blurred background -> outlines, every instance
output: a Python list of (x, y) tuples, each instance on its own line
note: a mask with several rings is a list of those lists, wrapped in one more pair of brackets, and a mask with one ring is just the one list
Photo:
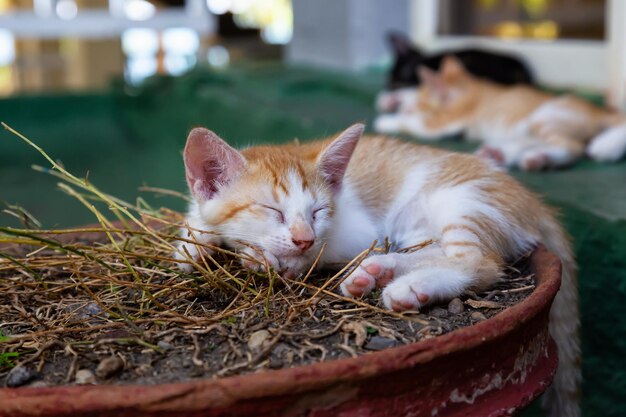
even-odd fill
[[(159, 0), (0, 0), (0, 119), (33, 140), (76, 175), (84, 176), (107, 192), (132, 202), (139, 196), (146, 204), (184, 210), (185, 200), (154, 192), (153, 187), (186, 192), (181, 154), (189, 128), (200, 125), (207, 126), (235, 145), (315, 138), (333, 133), (356, 121), (372, 122), (376, 94), (384, 87), (392, 58), (385, 36), (391, 30), (406, 33), (413, 43), (429, 53), (470, 46), (516, 54), (529, 65), (542, 88), (571, 92), (616, 109), (626, 110), (626, 0)], [(625, 416), (626, 368), (622, 359), (626, 353), (626, 315), (618, 313), (626, 292), (626, 163), (602, 165), (587, 160), (569, 170), (539, 173), (514, 172), (515, 176), (561, 210), (563, 220), (574, 240), (581, 268), (585, 382), (583, 400), (584, 416)], [(48, 166), (38, 153), (5, 130), (0, 133), (0, 225), (21, 225), (25, 209), (47, 228), (93, 223), (95, 219), (82, 205), (57, 189), (54, 176), (31, 169), (32, 164)], [(473, 150), (470, 144), (447, 140), (437, 145), (463, 151)], [(542, 415), (534, 407), (527, 415)]]

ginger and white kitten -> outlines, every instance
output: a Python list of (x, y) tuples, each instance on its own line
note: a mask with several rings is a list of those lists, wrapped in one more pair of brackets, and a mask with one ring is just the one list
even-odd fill
[(397, 113), (380, 115), (375, 122), (375, 129), (382, 133), (408, 133), (426, 140), (437, 140), (447, 135), (464, 134), (471, 139), (477, 139), (483, 143), (483, 148), (478, 151), (479, 155), (490, 158), (501, 165), (529, 170), (536, 170), (566, 166), (582, 158), (586, 153), (593, 159), (599, 161), (618, 161), (626, 152), (626, 115), (612, 112), (570, 95), (555, 96), (526, 85), (504, 86), (474, 76), (465, 70), (460, 62), (453, 57), (446, 57), (439, 74), (425, 67), (420, 68), (422, 87), (411, 92), (404, 90), (380, 103), (379, 108), (389, 108), (391, 103), (400, 108)]
[[(182, 235), (201, 244), (225, 245), (250, 255), (250, 260), (243, 261), (246, 267), (260, 269), (267, 265), (294, 278), (306, 272), (325, 244), (320, 266), (348, 261), (370, 246), (374, 240), (382, 241), (386, 236), (399, 247), (408, 247), (432, 239), (434, 243), (414, 253), (390, 253), (368, 257), (340, 286), (344, 295), (356, 297), (365, 296), (376, 287), (381, 287), (384, 306), (397, 311), (411, 310), (459, 296), (466, 289), (482, 290), (502, 279), (504, 262), (517, 258), (540, 243), (559, 256), (563, 264), (562, 286), (553, 304), (551, 330), (558, 345), (560, 365), (549, 400), (552, 416), (578, 416), (577, 391), (580, 382), (577, 296), (574, 260), (568, 239), (548, 208), (512, 178), (476, 156), (459, 154), (403, 142), (382, 136), (362, 137), (363, 126), (358, 124), (350, 127), (336, 137), (309, 143), (251, 147), (240, 151), (234, 149), (208, 129), (197, 128), (191, 131), (184, 152), (186, 176), (193, 198)], [(193, 263), (185, 254), (198, 258), (206, 248), (183, 242), (177, 254), (181, 267), (189, 268)]]

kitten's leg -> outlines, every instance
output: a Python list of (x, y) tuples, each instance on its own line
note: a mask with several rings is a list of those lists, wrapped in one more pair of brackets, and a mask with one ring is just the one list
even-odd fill
[(381, 255), (375, 255), (367, 258), (348, 276), (343, 281), (340, 286), (342, 293), (347, 296), (358, 297), (368, 295), (375, 287), (383, 287), (387, 285), (397, 276), (407, 273), (419, 260), (433, 255), (433, 251), (429, 246), (420, 250), (409, 253), (392, 253)]
[(433, 302), (448, 300), (460, 295), (466, 289), (482, 290), (491, 286), (499, 280), (502, 274), (501, 266), (503, 262), (500, 256), (493, 253), (483, 245), (479, 236), (481, 232), (478, 228), (461, 223), (457, 224), (451, 223), (443, 229), (439, 243), (431, 244), (426, 256), (420, 258), (401, 275), (397, 274), (395, 280), (386, 287), (383, 292), (383, 300), (386, 307), (399, 311), (410, 309), (418, 309)]
[(179, 261), (176, 265), (185, 272), (191, 272), (194, 268), (192, 261), (197, 261), (202, 257), (206, 255), (211, 255), (213, 251), (203, 245), (212, 246), (219, 246), (220, 242), (218, 237), (214, 234), (201, 231), (204, 226), (196, 219), (191, 217), (186, 220), (189, 227), (181, 227), (180, 236), (185, 239), (199, 243), (197, 244), (181, 241), (177, 244), (177, 248), (174, 254), (174, 258)]
[(500, 150), (498, 148), (484, 145), (477, 150), (473, 153), (489, 163), (493, 168), (500, 169), (506, 169), (506, 161), (504, 153)]
[(464, 131), (464, 127), (462, 121), (456, 121), (439, 125), (441, 126), (432, 127), (426, 126), (421, 115), (418, 113), (413, 112), (411, 113), (385, 114), (377, 117), (374, 122), (374, 130), (380, 133), (386, 133), (390, 134), (399, 133), (406, 133), (418, 137), (419, 139), (436, 141), (445, 138), (446, 136), (462, 134)]
[(385, 114), (377, 116), (374, 122), (373, 128), (377, 132), (387, 134), (392, 134), (401, 133), (403, 129), (405, 115), (401, 114)]
[(241, 263), (243, 267), (256, 272), (267, 272), (267, 266), (275, 270), (280, 271), (281, 267), (277, 257), (266, 251), (260, 254), (257, 250), (250, 247), (246, 247), (240, 251), (244, 255), (241, 259)]
[(626, 153), (626, 124), (611, 127), (594, 138), (593, 138), (587, 149), (588, 156), (597, 161), (608, 162), (614, 162), (622, 158)]
[(463, 256), (449, 256), (443, 248), (439, 247), (441, 253), (431, 259), (417, 264), (412, 271), (398, 277), (383, 290), (383, 300), (386, 307), (398, 311), (418, 309), (429, 304), (448, 300), (460, 295), (467, 289), (483, 290), (496, 283), (501, 275), (500, 260), (495, 257), (486, 257), (478, 253), (469, 251)]
[(403, 88), (391, 91), (385, 90), (381, 91), (377, 96), (375, 105), (378, 112), (389, 113), (401, 111), (404, 109), (412, 109), (417, 101), (418, 92), (416, 87), (409, 87), (407, 88)]
[(585, 148), (584, 143), (580, 140), (562, 135), (554, 134), (542, 139), (541, 144), (522, 153), (519, 162), (519, 167), (524, 170), (529, 171), (536, 171), (552, 167), (561, 167), (569, 165), (582, 158)]

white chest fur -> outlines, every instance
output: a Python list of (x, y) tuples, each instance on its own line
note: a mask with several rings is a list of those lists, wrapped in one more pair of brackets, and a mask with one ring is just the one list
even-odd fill
[(323, 263), (331, 263), (344, 262), (353, 258), (371, 245), (373, 241), (379, 238), (379, 232), (376, 222), (368, 212), (352, 186), (346, 180), (337, 199), (333, 223), (329, 229), (327, 237), (327, 245), (324, 251)]

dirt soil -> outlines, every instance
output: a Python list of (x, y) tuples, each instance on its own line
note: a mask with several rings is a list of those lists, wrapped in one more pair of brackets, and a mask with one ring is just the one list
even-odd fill
[[(508, 277), (490, 291), (478, 295), (470, 291), (446, 304), (434, 306), (418, 313), (386, 314), (370, 305), (382, 307), (379, 290), (358, 304), (336, 297), (313, 297), (328, 279), (324, 274), (309, 277), (306, 286), (277, 281), (274, 296), (215, 321), (202, 324), (177, 320), (178, 315), (151, 317), (150, 307), (145, 307), (144, 315), (130, 314), (142, 309), (141, 293), (136, 288), (117, 285), (111, 281), (81, 286), (77, 273), (72, 275), (51, 268), (46, 272), (50, 278), (62, 273), (63, 280), (45, 279), (47, 286), (25, 276), (19, 277), (21, 283), (32, 280), (28, 285), (16, 286), (14, 291), (1, 291), (2, 318), (0, 338), (12, 343), (0, 343), (0, 386), (49, 386), (75, 384), (154, 384), (202, 378), (214, 378), (303, 365), (359, 355), (438, 336), (489, 318), (527, 297), (535, 287), (533, 277), (525, 272), (525, 260), (508, 269)], [(167, 293), (169, 306), (182, 315), (210, 317), (220, 313), (233, 302), (234, 295), (167, 277), (151, 277), (151, 284), (157, 287), (180, 287), (181, 291)], [(299, 305), (298, 314), (293, 314), (294, 296), (307, 302)], [(13, 280), (6, 270), (0, 269), (0, 280)], [(117, 309), (107, 308), (106, 297), (113, 297)], [(112, 315), (113, 311), (128, 312), (128, 317)], [(158, 293), (153, 303), (159, 305)]]

